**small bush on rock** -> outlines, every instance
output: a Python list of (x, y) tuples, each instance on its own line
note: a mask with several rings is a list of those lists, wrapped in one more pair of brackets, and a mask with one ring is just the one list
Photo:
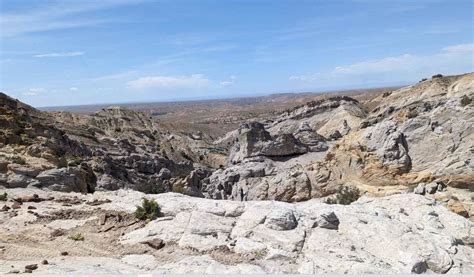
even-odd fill
[(137, 219), (144, 220), (153, 220), (159, 217), (160, 215), (160, 208), (158, 204), (155, 200), (151, 199), (151, 200), (144, 198), (141, 206), (137, 206), (134, 214)]
[(0, 201), (7, 201), (7, 193), (5, 192), (2, 194), (0, 194)]
[(267, 255), (267, 251), (265, 250), (258, 250), (254, 252), (254, 256), (258, 259), (262, 259)]
[(341, 191), (337, 193), (335, 197), (325, 199), (325, 203), (328, 204), (337, 204), (348, 205), (360, 198), (360, 190), (354, 187), (350, 187), (344, 186), (341, 190)]
[(151, 187), (151, 194), (157, 194), (164, 193), (166, 192), (166, 188), (162, 185), (155, 185)]
[(70, 235), (68, 238), (75, 241), (84, 241), (85, 238), (84, 237), (81, 233), (76, 233), (78, 234)]
[(14, 163), (22, 165), (25, 165), (26, 163), (25, 159), (22, 159), (24, 158), (17, 156), (13, 156), (15, 157), (11, 158), (11, 161)]
[(471, 104), (472, 100), (472, 99), (465, 95), (461, 98), (460, 104), (461, 102), (461, 106), (463, 106), (463, 107), (468, 105)]

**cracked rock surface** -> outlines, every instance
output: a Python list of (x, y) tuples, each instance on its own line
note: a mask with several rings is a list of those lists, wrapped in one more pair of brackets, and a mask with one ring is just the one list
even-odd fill
[[(412, 193), (376, 198), (363, 197), (350, 205), (327, 205), (315, 199), (299, 203), (288, 203), (273, 201), (252, 201), (242, 202), (196, 198), (174, 193), (151, 195), (129, 190), (89, 194), (67, 193), (18, 188), (7, 190), (10, 199), (38, 193), (38, 202), (27, 202), (36, 208), (32, 213), (24, 203), (13, 215), (11, 211), (0, 212), (0, 273), (6, 273), (14, 269), (21, 269), (30, 264), (38, 264), (34, 273), (204, 273), (392, 273), (474, 273), (474, 223), (448, 210), (427, 197)], [(136, 220), (131, 214), (144, 196), (157, 201), (161, 205), (162, 216), (149, 222)], [(67, 237), (80, 232), (84, 237), (84, 241), (73, 241)], [(153, 247), (145, 242), (160, 241), (160, 247)], [(39, 262), (45, 259), (49, 261), (45, 266)], [(60, 256), (63, 251), (69, 252), (67, 256)], [(12, 202), (8, 200), (5, 204), (10, 206)]]

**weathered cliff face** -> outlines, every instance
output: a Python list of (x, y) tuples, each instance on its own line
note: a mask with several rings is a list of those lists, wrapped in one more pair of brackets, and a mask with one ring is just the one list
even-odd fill
[(118, 107), (111, 107), (90, 115), (80, 115), (68, 113), (45, 113), (2, 95), (1, 135), (0, 184), (5, 187), (19, 187), (34, 186), (65, 191), (90, 192), (96, 190), (113, 190), (121, 188), (130, 188), (146, 192), (158, 192), (174, 191), (196, 196), (216, 199), (302, 201), (317, 197), (325, 197), (338, 192), (342, 185), (358, 187), (363, 193), (379, 196), (412, 191), (417, 186), (423, 187), (428, 184), (442, 188), (431, 193), (464, 217), (473, 215), (473, 200), (474, 166), (471, 158), (474, 151), (474, 104), (468, 100), (474, 99), (474, 73), (457, 76), (436, 78), (378, 96), (367, 103), (361, 103), (349, 97), (332, 97), (324, 100), (311, 102), (267, 119), (265, 123), (249, 122), (211, 144), (199, 134), (175, 134), (160, 127), (159, 123), (145, 114)]
[(41, 188), (64, 191), (91, 192), (95, 190), (112, 190), (122, 188), (130, 188), (146, 192), (162, 192), (171, 190), (170, 179), (185, 178), (193, 169), (192, 162), (183, 158), (181, 153), (172, 156), (172, 161), (166, 154), (166, 149), (172, 148), (165, 138), (167, 134), (159, 130), (147, 115), (116, 107), (105, 109), (93, 115), (76, 115), (69, 113), (44, 113), (2, 94), (0, 98), (2, 111), (1, 115), (0, 154), (0, 185), (8, 188), (34, 186)]
[[(9, 239), (0, 242), (0, 274), (23, 269), (25, 265), (38, 264), (34, 273), (42, 274), (155, 273), (306, 273), (459, 273), (470, 274), (474, 272), (473, 223), (424, 196), (413, 194), (402, 194), (379, 198), (362, 198), (348, 206), (323, 204), (316, 199), (294, 204), (275, 201), (250, 201), (244, 202), (204, 199), (173, 193), (149, 195), (129, 190), (111, 191), (88, 194), (51, 192), (35, 189), (8, 189), (9, 199), (4, 206), (13, 207), (12, 199), (23, 199), (23, 203), (7, 211), (0, 211), (0, 237)], [(161, 217), (148, 222), (138, 221), (130, 214), (145, 196), (158, 202), (161, 207)], [(67, 237), (80, 233), (84, 237), (84, 241), (73, 241)], [(48, 264), (40, 263), (45, 256)]]
[[(265, 124), (254, 122), (246, 124), (212, 144), (199, 135), (175, 134), (163, 129), (148, 115), (117, 107), (108, 108), (90, 116), (67, 113), (43, 113), (0, 93), (0, 238), (8, 238), (0, 243), (0, 273), (15, 272), (26, 265), (36, 264), (36, 273), (309, 273), (474, 273), (474, 204), (474, 164), (474, 73), (465, 75), (437, 78), (384, 94), (370, 101), (371, 110), (349, 97), (337, 97), (311, 103), (268, 119)], [(161, 218), (141, 222), (132, 213), (144, 197), (157, 200), (161, 208)], [(342, 186), (358, 188), (364, 196), (347, 206), (325, 204), (326, 196), (338, 194)], [(74, 242), (67, 237), (79, 234), (86, 236), (84, 241)], [(51, 262), (39, 264), (38, 257), (45, 256)]]
[(268, 129), (271, 134), (279, 134), (296, 133), (303, 123), (327, 139), (331, 138), (336, 132), (341, 134), (341, 136), (346, 134), (353, 128), (358, 127), (367, 114), (362, 105), (356, 100), (352, 98), (344, 96), (339, 96), (317, 101), (309, 102), (302, 106), (282, 114), (274, 119), (272, 123), (269, 124)]
[(306, 174), (303, 165), (295, 159), (302, 155), (308, 158), (319, 156), (319, 152), (327, 151), (328, 146), (325, 138), (315, 132), (304, 122), (293, 134), (279, 134), (272, 136), (261, 123), (253, 122), (242, 126), (238, 129), (234, 146), (230, 149), (229, 159), (230, 163), (227, 168), (215, 171), (210, 177), (203, 180), (202, 189), (206, 197), (218, 199), (232, 199), (241, 201), (248, 200), (262, 200), (269, 199), (290, 202), (307, 200), (312, 197), (310, 180)]
[[(463, 104), (462, 98), (474, 99), (474, 73), (460, 76), (439, 78), (430, 80), (380, 96), (379, 104), (362, 123), (360, 128), (356, 129), (335, 144), (328, 153), (326, 162), (313, 165), (313, 173), (326, 175), (330, 183), (347, 183), (361, 188), (375, 195), (411, 190), (416, 184), (434, 182), (445, 185), (448, 191), (435, 196), (448, 202), (448, 206), (456, 204), (458, 198), (462, 199), (465, 210), (472, 215), (473, 203), (474, 166), (471, 161), (474, 148), (474, 109), (472, 104)], [(450, 197), (451, 192), (455, 197)]]
[[(204, 186), (210, 198), (251, 199), (274, 199), (286, 201), (301, 201), (309, 198), (326, 196), (337, 192), (341, 185), (356, 186), (366, 193), (377, 196), (410, 191), (420, 183), (435, 182), (445, 189), (433, 196), (446, 202), (449, 207), (454, 205), (461, 214), (473, 214), (473, 202), (474, 166), (471, 160), (474, 152), (474, 105), (462, 99), (474, 99), (474, 73), (464, 75), (438, 78), (424, 81), (412, 86), (386, 93), (370, 101), (378, 104), (369, 112), (365, 111), (363, 105), (348, 97), (331, 98), (324, 101), (313, 102), (278, 116), (266, 125), (254, 123), (252, 128), (246, 125), (224, 137), (221, 141), (236, 141), (229, 155), (230, 167), (212, 174), (209, 185)], [(268, 193), (272, 187), (289, 187), (277, 181), (276, 174), (295, 172), (297, 178), (282, 195), (276, 197)], [(262, 150), (268, 145), (281, 149), (275, 155), (271, 155)], [(281, 143), (281, 136), (291, 137), (294, 143)], [(298, 144), (305, 146), (307, 151), (295, 151)], [(302, 196), (295, 196), (297, 191), (301, 192)], [(288, 177), (282, 179), (291, 180), (296, 178)], [(320, 153), (307, 153), (313, 151)]]

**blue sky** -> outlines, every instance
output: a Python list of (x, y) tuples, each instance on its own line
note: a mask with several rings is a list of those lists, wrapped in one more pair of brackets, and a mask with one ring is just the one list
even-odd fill
[(123, 0), (70, 0), (64, 1), (40, 0), (0, 1), (0, 90), (10, 95), (35, 106), (43, 106), (219, 98), (258, 95), (280, 92), (317, 91), (407, 84), (437, 73), (454, 74), (474, 71), (473, 4), (472, 0), (388, 1), (383, 0), (323, 1), (242, 1), (208, 0), (193, 1)]

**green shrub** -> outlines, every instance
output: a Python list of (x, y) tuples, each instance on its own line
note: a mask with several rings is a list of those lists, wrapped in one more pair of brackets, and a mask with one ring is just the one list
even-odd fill
[(471, 104), (472, 100), (472, 99), (465, 95), (461, 98), (460, 104), (461, 102), (461, 106), (463, 106), (463, 107), (468, 105)]
[(0, 201), (7, 201), (7, 193), (5, 192), (2, 194), (0, 194)]
[(156, 184), (158, 185), (152, 185), (151, 190), (151, 194), (156, 194), (165, 193), (166, 191), (166, 189), (164, 185)]
[(26, 145), (31, 144), (32, 142), (32, 141), (28, 135), (24, 133), (22, 134), (20, 134), (20, 136), (21, 144)]
[(325, 203), (328, 204), (337, 204), (348, 205), (360, 198), (360, 192), (358, 188), (345, 186), (341, 189), (341, 191), (337, 193), (335, 197), (325, 199)]
[(80, 165), (83, 161), (82, 157), (76, 156), (68, 153), (64, 156), (69, 166), (75, 166)]
[(70, 235), (68, 238), (75, 241), (84, 241), (85, 238), (84, 237), (81, 233), (77, 233), (73, 235)]
[(25, 159), (21, 158), (23, 157), (16, 156), (12, 158), (11, 157), (11, 161), (14, 163), (22, 165), (25, 165), (26, 163)]
[(258, 250), (254, 252), (254, 256), (258, 259), (262, 259), (263, 258), (267, 255), (267, 251), (265, 250)]
[(137, 206), (134, 214), (137, 219), (144, 220), (153, 220), (160, 216), (160, 208), (158, 204), (155, 200), (151, 199), (151, 200), (144, 198), (141, 206)]

